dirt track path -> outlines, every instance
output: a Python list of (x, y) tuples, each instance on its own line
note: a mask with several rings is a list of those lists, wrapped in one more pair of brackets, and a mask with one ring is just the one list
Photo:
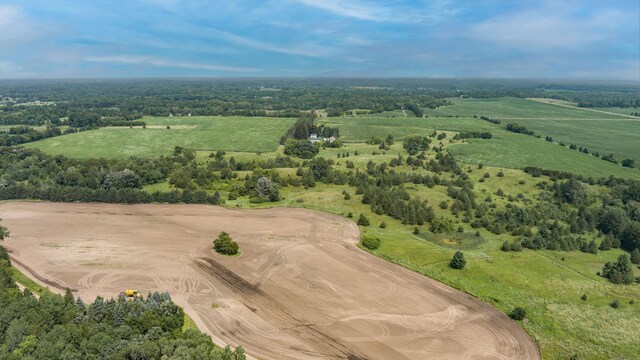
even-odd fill
[(585, 108), (555, 102), (549, 99), (531, 98), (526, 99), (549, 105), (553, 105), (558, 106), (575, 109), (600, 113), (611, 115), (614, 115), (629, 119), (636, 119), (640, 120), (640, 117), (612, 112), (595, 109)]
[[(133, 287), (143, 291), (169, 291), (176, 302), (219, 344), (244, 345), (250, 355), (263, 359), (540, 359), (539, 352), (529, 337), (518, 325), (490, 306), (468, 295), (357, 249), (359, 231), (354, 223), (338, 216), (301, 209), (235, 210), (201, 205), (130, 205), (9, 202), (0, 204), (0, 217), (13, 234), (4, 244), (32, 275), (53, 284), (70, 287), (87, 300), (99, 295), (110, 297), (127, 288)], [(211, 240), (223, 229), (240, 243), (242, 256), (228, 257), (211, 254)]]

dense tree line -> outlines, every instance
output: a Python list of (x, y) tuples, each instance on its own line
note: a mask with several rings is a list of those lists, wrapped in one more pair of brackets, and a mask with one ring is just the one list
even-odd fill
[[(65, 117), (73, 118), (74, 123), (87, 125), (93, 122), (91, 112), (103, 118), (115, 118), (134, 120), (144, 115), (155, 116), (220, 115), (296, 117), (315, 109), (325, 109), (330, 116), (340, 116), (353, 109), (361, 109), (376, 113), (406, 108), (420, 117), (424, 109), (451, 104), (446, 98), (465, 97), (481, 98), (510, 97), (547, 97), (577, 102), (581, 106), (604, 106), (639, 107), (640, 97), (637, 89), (623, 85), (602, 85), (570, 83), (547, 84), (533, 81), (488, 80), (415, 79), (217, 79), (187, 80), (121, 80), (99, 81), (5, 81), (0, 86), (0, 95), (15, 98), (15, 102), (0, 107), (0, 124), (23, 124), (32, 125), (57, 124)], [(34, 101), (52, 102), (56, 105), (32, 106), (22, 105)]]
[(505, 129), (512, 132), (519, 133), (532, 136), (535, 136), (535, 133), (531, 130), (529, 130), (524, 126), (513, 123), (508, 123), (510, 124), (505, 125)]
[[(490, 122), (494, 124), (501, 124), (501, 120), (493, 118), (492, 118), (485, 116), (480, 116), (480, 119), (485, 121)], [(477, 118), (477, 116), (474, 116), (474, 118)]]
[(37, 199), (60, 202), (65, 201), (103, 202), (110, 203), (142, 203), (159, 202), (176, 203), (180, 202), (216, 204), (220, 202), (219, 194), (210, 195), (204, 191), (187, 188), (183, 191), (159, 192), (149, 193), (141, 189), (143, 185), (153, 184), (164, 180), (173, 172), (177, 171), (192, 161), (191, 153), (181, 152), (173, 156), (154, 159), (131, 158), (123, 160), (109, 160), (103, 159), (81, 160), (71, 159), (61, 156), (49, 156), (35, 149), (5, 147), (0, 149), (0, 198), (5, 200), (10, 199)]
[(491, 139), (493, 136), (491, 132), (462, 132), (458, 134), (456, 134), (453, 138), (454, 140), (461, 139), (477, 138), (484, 139)]
[(366, 109), (371, 112), (398, 110), (406, 103), (416, 104), (417, 109), (449, 104), (444, 98), (448, 91), (442, 93), (436, 97), (428, 95), (414, 86), (409, 88), (401, 87), (399, 83), (392, 87), (385, 86), (379, 87), (357, 86), (358, 81), (349, 82), (338, 80), (266, 80), (147, 80), (96, 82), (88, 81), (60, 82), (7, 82), (0, 85), (0, 94), (11, 96), (21, 102), (40, 100), (54, 102), (56, 106), (5, 106), (0, 113), (0, 123), (41, 125), (47, 122), (59, 122), (61, 118), (70, 117), (75, 125), (87, 126), (97, 121), (92, 114), (104, 117), (137, 118), (142, 115), (157, 116), (217, 115), (298, 117), (308, 111), (315, 109), (326, 109), (328, 114), (339, 116), (352, 109)]
[(47, 138), (61, 135), (62, 131), (57, 126), (48, 126), (43, 131), (39, 131), (31, 127), (25, 126), (11, 127), (8, 132), (0, 133), (0, 146), (11, 146), (18, 145)]
[(169, 203), (206, 204), (220, 204), (221, 201), (219, 192), (210, 196), (206, 191), (199, 190), (175, 190), (167, 192), (156, 191), (151, 193), (136, 189), (93, 189), (82, 187), (53, 185), (37, 186), (30, 184), (17, 184), (8, 186), (0, 187), (0, 200), (35, 199), (56, 202), (90, 202), (113, 203), (129, 204), (144, 203)]

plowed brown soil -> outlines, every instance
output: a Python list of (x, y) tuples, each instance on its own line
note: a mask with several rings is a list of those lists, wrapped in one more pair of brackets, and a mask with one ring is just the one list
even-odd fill
[[(136, 288), (144, 292), (165, 291), (219, 344), (243, 345), (251, 356), (263, 359), (540, 359), (539, 352), (528, 335), (514, 322), (490, 306), (466, 294), (364, 252), (356, 247), (360, 231), (354, 223), (338, 216), (303, 209), (233, 210), (220, 207), (195, 205), (131, 205), (10, 202), (0, 204), (0, 217), (12, 233), (4, 243), (16, 264), (29, 275), (52, 288), (70, 287), (87, 301), (98, 295), (112, 298), (125, 288)], [(241, 256), (223, 257), (211, 251), (212, 241), (220, 231), (227, 231), (240, 244)]]

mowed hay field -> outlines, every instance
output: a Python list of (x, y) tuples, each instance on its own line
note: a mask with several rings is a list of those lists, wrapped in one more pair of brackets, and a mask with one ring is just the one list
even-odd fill
[(458, 132), (463, 131), (504, 131), (502, 128), (491, 123), (471, 118), (448, 118), (444, 117), (438, 118), (416, 118), (364, 116), (360, 117), (323, 118), (318, 122), (330, 126), (339, 128), (341, 139), (346, 142), (364, 142), (368, 140), (374, 135), (383, 139), (391, 133), (397, 141), (407, 136), (418, 135), (428, 135), (435, 130), (441, 131), (445, 130)]
[(28, 144), (24, 146), (38, 148), (47, 153), (78, 158), (119, 158), (133, 156), (142, 156), (153, 157), (172, 153), (176, 145), (199, 150), (218, 150), (260, 152), (274, 151), (278, 147), (280, 138), (294, 123), (297, 119), (287, 118), (232, 117), (184, 117), (164, 118), (146, 117), (147, 128), (108, 127), (50, 138)]
[[(342, 140), (352, 147), (349, 143), (362, 143), (375, 136), (383, 139), (390, 134), (397, 140), (414, 135), (428, 135), (435, 130), (439, 132), (446, 131), (451, 133), (470, 131), (487, 131), (493, 134), (493, 139), (469, 139), (448, 146), (447, 150), (461, 162), (519, 169), (530, 166), (573, 172), (581, 175), (597, 177), (607, 177), (612, 174), (617, 177), (640, 179), (640, 171), (623, 167), (574, 150), (530, 136), (508, 132), (503, 126), (495, 124), (475, 118), (455, 117), (403, 118), (372, 117), (343, 117), (323, 119), (319, 122), (328, 126), (339, 127)], [(618, 142), (617, 146), (624, 147), (625, 153), (637, 153), (640, 146), (634, 145), (632, 139), (635, 133), (631, 132), (622, 136), (626, 139), (625, 146)], [(597, 138), (597, 130), (587, 129), (585, 137), (591, 136), (600, 143), (604, 142), (603, 137)], [(613, 133), (620, 130), (609, 130), (606, 144), (615, 144)], [(562, 121), (532, 120), (551, 125), (564, 123)], [(597, 122), (604, 124), (630, 123), (627, 121), (611, 120), (611, 122)], [(544, 107), (553, 105), (539, 104)], [(341, 153), (345, 150), (336, 149)], [(574, 120), (580, 122), (589, 120)]]
[(588, 148), (590, 152), (599, 152), (600, 154), (613, 153), (618, 160), (629, 158), (633, 159), (640, 165), (640, 143), (637, 138), (640, 133), (640, 119), (622, 119), (576, 120), (555, 120), (533, 119), (517, 121), (518, 123), (543, 136), (552, 136), (555, 142), (562, 142), (568, 145), (572, 144)]
[(488, 99), (450, 99), (455, 105), (440, 107), (436, 109), (425, 109), (426, 116), (461, 116), (472, 117), (475, 115), (503, 119), (559, 119), (621, 119), (626, 117), (621, 115), (603, 113), (568, 107), (549, 104), (523, 98), (492, 98)]
[(623, 167), (583, 153), (531, 136), (505, 132), (495, 133), (493, 138), (489, 140), (475, 139), (470, 139), (465, 143), (453, 144), (447, 149), (455, 158), (462, 162), (474, 164), (481, 164), (520, 169), (526, 166), (535, 166), (540, 168), (567, 171), (582, 175), (596, 177), (607, 177), (611, 175), (618, 177), (640, 179), (640, 171)]
[[(567, 145), (572, 144), (588, 148), (590, 152), (613, 153), (616, 159), (621, 160), (627, 158), (633, 159), (640, 164), (640, 146), (636, 137), (640, 132), (640, 118), (634, 118), (629, 116), (631, 112), (640, 112), (636, 109), (605, 108), (591, 109), (582, 109), (544, 103), (528, 99), (502, 98), (499, 99), (471, 99), (465, 100), (453, 99), (454, 105), (426, 111), (429, 116), (441, 116), (445, 115), (456, 116), (486, 116), (501, 119), (503, 125), (512, 122), (526, 127), (542, 137), (551, 136), (555, 142), (562, 142)], [(558, 102), (559, 104), (571, 106), (573, 103)]]

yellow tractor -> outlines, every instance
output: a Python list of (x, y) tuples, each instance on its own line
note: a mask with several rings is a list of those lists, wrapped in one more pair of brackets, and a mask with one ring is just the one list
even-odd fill
[(136, 289), (126, 289), (126, 290), (120, 293), (120, 295), (125, 297), (128, 299), (142, 298), (142, 294)]

